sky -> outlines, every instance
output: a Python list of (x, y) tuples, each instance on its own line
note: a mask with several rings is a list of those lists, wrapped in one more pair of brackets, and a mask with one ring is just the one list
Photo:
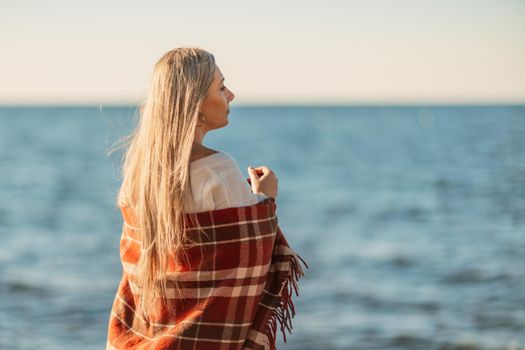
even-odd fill
[(330, 104), (478, 104), (525, 103), (525, 0), (363, 0), (295, 0), (267, 1), (233, 0), (170, 1), (96, 0), (84, 1), (48, 0), (44, 1), (0, 0), (0, 105), (137, 104), (144, 98), (154, 64), (165, 52), (180, 46), (200, 47), (213, 53), (229, 88), (235, 93), (237, 105)]

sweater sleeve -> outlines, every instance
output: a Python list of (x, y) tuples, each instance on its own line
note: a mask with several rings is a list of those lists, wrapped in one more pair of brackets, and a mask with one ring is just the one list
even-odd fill
[(192, 197), (185, 198), (185, 209), (189, 212), (211, 210), (215, 209), (215, 202), (212, 196), (212, 192), (219, 187), (219, 177), (214, 172), (209, 169), (201, 169), (201, 170), (192, 174)]
[(215, 206), (215, 209), (230, 207), (237, 207), (251, 205), (255, 204), (267, 197), (263, 194), (253, 194), (251, 190), (251, 186), (245, 181), (239, 168), (235, 163), (231, 162), (220, 168), (216, 169), (216, 182), (214, 182), (214, 186), (211, 190)]
[(210, 195), (208, 196), (213, 203), (214, 209), (220, 209), (230, 207), (232, 206), (229, 194), (229, 190), (228, 185), (218, 174), (214, 174), (214, 181), (210, 184), (212, 184), (209, 191)]
[(255, 194), (251, 191), (251, 186), (244, 177), (235, 159), (225, 152), (214, 157), (205, 158), (198, 163), (198, 167), (193, 167), (191, 175), (192, 189), (192, 196), (187, 196), (185, 206), (190, 212), (199, 211), (212, 210), (233, 207), (238, 207), (252, 205), (264, 200), (267, 196), (261, 193)]
[(256, 193), (258, 194), (254, 194), (257, 199), (257, 202), (260, 202), (269, 197), (266, 194), (262, 193)]

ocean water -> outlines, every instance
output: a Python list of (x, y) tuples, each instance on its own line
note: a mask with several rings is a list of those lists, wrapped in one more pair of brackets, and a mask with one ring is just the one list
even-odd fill
[[(205, 139), (206, 146), (232, 153), (247, 178), (246, 167), (265, 165), (273, 169), (279, 178), (278, 213), (280, 226), (291, 245), (310, 265), (300, 284), (292, 333), (285, 344), (278, 332), (278, 349), (525, 349), (525, 106), (382, 107), (233, 107), (228, 127), (210, 132)], [(135, 107), (57, 108), (0, 108), (0, 349), (104, 349), (108, 316), (121, 273), (118, 249), (122, 220), (113, 202), (119, 186), (119, 152), (107, 157), (106, 152), (115, 141), (131, 129)]]

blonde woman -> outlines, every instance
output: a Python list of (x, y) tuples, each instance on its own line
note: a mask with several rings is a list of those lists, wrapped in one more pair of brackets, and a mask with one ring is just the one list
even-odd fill
[(225, 85), (225, 79), (212, 54), (202, 49), (188, 47), (175, 49), (165, 53), (155, 65), (147, 96), (140, 108), (140, 119), (134, 131), (124, 139), (127, 150), (123, 159), (122, 182), (117, 201), (124, 220), (120, 249), (123, 268), (123, 274), (110, 315), (107, 349), (275, 349), (275, 333), (277, 321), (281, 324), (281, 330), (290, 329), (294, 312), (291, 297), (292, 286), (297, 291), (296, 281), (303, 273), (297, 259), (303, 261), (288, 245), (277, 224), (275, 213), (278, 179), (266, 165), (248, 169), (249, 179), (244, 178), (234, 158), (228, 152), (212, 150), (202, 144), (207, 132), (227, 126), (230, 102), (236, 97)]

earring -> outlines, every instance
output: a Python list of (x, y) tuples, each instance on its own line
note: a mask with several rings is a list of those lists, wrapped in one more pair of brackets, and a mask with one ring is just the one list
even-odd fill
[[(205, 123), (205, 119), (203, 115), (201, 119), (202, 121), (202, 123), (200, 124), (195, 125), (198, 127), (200, 127)], [(203, 114), (199, 113), (199, 116)]]

